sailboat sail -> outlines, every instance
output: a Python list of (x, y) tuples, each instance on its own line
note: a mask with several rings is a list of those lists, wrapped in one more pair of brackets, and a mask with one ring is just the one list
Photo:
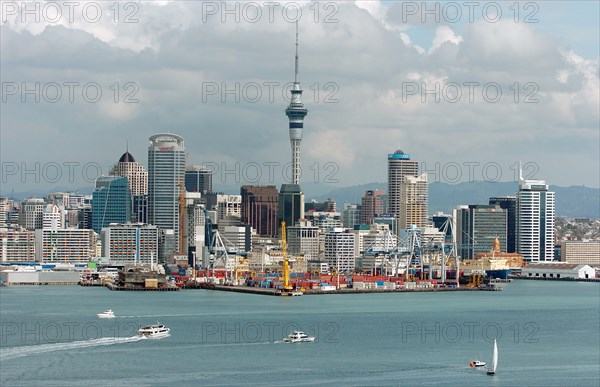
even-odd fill
[(495, 372), (497, 368), (498, 358), (498, 350), (496, 340), (494, 342), (493, 356), (492, 365), (492, 370)]
[(498, 351), (496, 339), (495, 339), (494, 343), (493, 352), (492, 367), (488, 369), (487, 374), (490, 375), (494, 375), (496, 371), (497, 367), (498, 359)]

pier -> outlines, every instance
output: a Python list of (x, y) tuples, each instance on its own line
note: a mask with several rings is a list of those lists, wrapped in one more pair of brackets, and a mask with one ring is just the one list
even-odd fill
[(135, 286), (120, 286), (113, 283), (107, 283), (106, 286), (108, 289), (116, 291), (179, 291), (180, 289), (179, 287), (175, 286), (153, 287)]
[(596, 282), (596, 283), (600, 282), (600, 278), (573, 278), (563, 277), (559, 278), (553, 277), (539, 277), (519, 276), (512, 276), (509, 278), (519, 280), (534, 280), (557, 281), (580, 282)]
[[(345, 288), (327, 291), (316, 289), (310, 289), (303, 292), (303, 295), (345, 294), (362, 294), (385, 293), (412, 293), (435, 292), (479, 291), (501, 291), (503, 288), (496, 286), (482, 288), (478, 287), (473, 288), (461, 287), (438, 287), (422, 288), (400, 289), (359, 289)], [(235, 286), (215, 285), (213, 286), (197, 287), (200, 289), (234, 292), (252, 294), (275, 296), (282, 296), (281, 292), (277, 289), (242, 286)]]

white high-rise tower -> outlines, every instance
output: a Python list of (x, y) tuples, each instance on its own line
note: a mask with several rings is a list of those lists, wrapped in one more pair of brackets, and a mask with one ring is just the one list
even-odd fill
[(554, 257), (554, 234), (555, 212), (555, 196), (554, 192), (550, 192), (544, 180), (524, 180), (520, 170), (520, 175), (519, 190), (517, 194), (517, 251), (522, 255), (524, 260), (529, 262), (552, 261)]
[(292, 153), (292, 184), (299, 184), (300, 174), (301, 174), (300, 159), (300, 148), (303, 131), (303, 120), (308, 111), (303, 104), (301, 98), (303, 90), (301, 88), (298, 79), (299, 66), (298, 53), (298, 23), (296, 23), (296, 44), (295, 67), (295, 78), (292, 90), (291, 91), (291, 100), (290, 104), (286, 110), (286, 114), (289, 120), (289, 130)]

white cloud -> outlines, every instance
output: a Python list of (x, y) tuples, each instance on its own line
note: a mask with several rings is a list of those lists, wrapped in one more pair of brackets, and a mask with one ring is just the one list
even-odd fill
[(463, 41), (462, 37), (455, 34), (449, 26), (443, 25), (436, 28), (436, 32), (434, 40), (432, 45), (429, 51), (430, 54), (440, 48), (443, 43), (448, 42), (458, 45)]
[[(573, 50), (564, 49), (555, 38), (540, 31), (536, 25), (476, 22), (460, 30), (438, 24), (429, 51), (415, 44), (417, 32), (407, 28), (389, 28), (384, 2), (339, 3), (335, 23), (315, 23), (307, 3), (300, 24), (300, 74), (308, 115), (306, 119), (302, 152), (304, 165), (332, 160), (340, 165), (340, 186), (385, 178), (385, 156), (400, 147), (422, 161), (496, 161), (506, 165), (519, 158), (530, 158), (541, 166), (540, 176), (552, 183), (597, 185), (598, 135), (598, 58), (587, 59)], [(294, 25), (279, 17), (272, 23), (262, 19), (259, 23), (222, 23), (219, 17), (202, 22), (200, 2), (141, 2), (139, 22), (129, 25), (103, 21), (94, 25), (4, 24), (1, 29), (3, 81), (26, 82), (94, 81), (106, 88), (114, 83), (137, 82), (139, 103), (131, 105), (104, 100), (100, 103), (22, 104), (18, 94), (2, 106), (2, 160), (17, 161), (47, 157), (61, 162), (68, 148), (70, 158), (110, 165), (122, 152), (114, 138), (128, 138), (132, 148), (135, 141), (142, 153), (133, 155), (143, 162), (147, 136), (162, 130), (184, 135), (192, 164), (204, 161), (288, 161), (291, 154), (281, 86), (276, 87), (274, 101), (267, 100), (267, 87), (263, 87), (263, 98), (257, 102), (223, 100), (223, 90), (203, 100), (202, 91), (207, 82), (234, 89), (236, 84), (275, 82), (280, 86), (293, 79)], [(481, 87), (475, 89), (474, 103), (464, 98), (455, 104), (419, 93), (406, 97), (402, 92), (408, 81), (442, 88), (449, 82), (497, 83), (503, 91), (502, 100), (494, 104), (483, 100)], [(574, 167), (567, 162), (557, 165), (552, 154), (575, 148), (588, 163)], [(522, 103), (530, 91), (523, 86), (529, 83), (537, 85), (538, 103)], [(323, 103), (332, 90), (324, 87), (328, 82), (336, 86), (337, 103)], [(23, 134), (35, 139), (26, 149), (19, 145)], [(58, 136), (63, 140), (61, 147), (46, 148), (42, 144), (53, 143)], [(517, 104), (511, 86), (519, 84)], [(93, 148), (81, 145), (93, 140)]]

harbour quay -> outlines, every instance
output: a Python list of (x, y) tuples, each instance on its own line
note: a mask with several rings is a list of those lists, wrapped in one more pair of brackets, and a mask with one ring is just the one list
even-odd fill
[[(384, 293), (404, 293), (427, 292), (445, 292), (468, 291), (501, 291), (502, 287), (492, 284), (475, 287), (470, 287), (464, 286), (460, 287), (438, 286), (419, 286), (415, 285), (404, 288), (398, 288), (348, 288), (337, 288), (333, 287), (324, 289), (308, 289), (293, 295), (314, 295), (337, 294), (361, 294)], [(207, 283), (204, 283), (194, 288), (201, 289), (242, 293), (273, 296), (288, 296), (290, 292), (285, 292), (280, 289), (270, 288), (253, 287), (241, 285), (219, 285)]]

